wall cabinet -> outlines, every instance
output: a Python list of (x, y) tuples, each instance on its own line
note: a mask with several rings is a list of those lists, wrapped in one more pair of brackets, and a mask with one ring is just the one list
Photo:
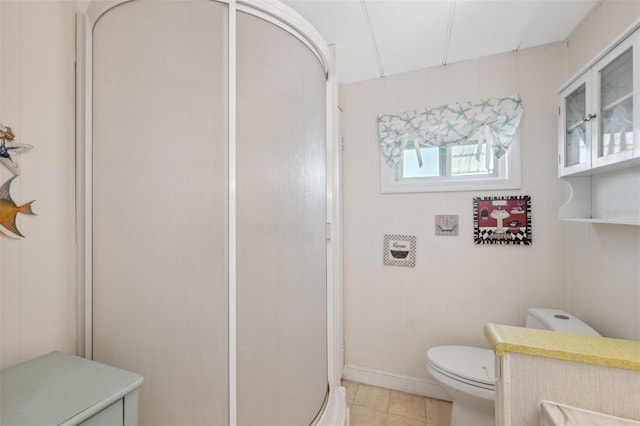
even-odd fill
[(632, 166), (638, 162), (627, 164), (628, 160), (640, 157), (640, 73), (640, 31), (636, 31), (599, 60), (593, 66), (571, 82), (560, 94), (559, 176), (578, 175), (589, 175), (624, 166)]
[[(569, 220), (640, 225), (640, 28), (640, 22), (636, 24), (601, 54), (582, 72), (566, 84), (559, 92), (559, 175), (571, 186), (571, 198), (560, 210), (561, 218)], [(606, 186), (608, 193), (603, 192)]]

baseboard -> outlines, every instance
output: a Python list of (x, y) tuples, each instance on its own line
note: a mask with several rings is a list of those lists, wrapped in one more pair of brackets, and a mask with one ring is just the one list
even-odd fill
[(450, 401), (451, 399), (442, 389), (438, 382), (422, 379), (399, 375), (387, 372), (351, 365), (344, 365), (343, 378), (347, 380), (404, 392), (415, 394), (438, 399)]

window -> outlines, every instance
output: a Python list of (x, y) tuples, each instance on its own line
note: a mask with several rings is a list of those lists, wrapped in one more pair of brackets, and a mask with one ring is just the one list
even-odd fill
[(517, 132), (523, 111), (522, 102), (518, 94), (506, 97), (483, 99), (474, 103), (466, 102), (379, 116), (378, 127), (380, 137), (382, 192), (415, 192), (514, 189), (520, 187), (520, 157), (517, 139)]
[(382, 181), (381, 189), (383, 193), (424, 192), (507, 189), (515, 189), (520, 187), (520, 162), (518, 140), (516, 139), (507, 153), (499, 159), (490, 154), (487, 161), (486, 146), (482, 144), (479, 159), (475, 158), (478, 148), (477, 138), (472, 138), (464, 143), (446, 148), (438, 147), (419, 147), (419, 157), (414, 146), (406, 146), (402, 151), (400, 161), (393, 167), (381, 160), (382, 171), (381, 175)]

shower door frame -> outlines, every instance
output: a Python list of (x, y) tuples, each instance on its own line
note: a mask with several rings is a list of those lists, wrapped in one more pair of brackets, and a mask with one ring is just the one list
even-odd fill
[[(254, 0), (209, 0), (228, 4), (229, 22), (228, 82), (229, 182), (229, 289), (229, 425), (237, 424), (236, 351), (236, 258), (235, 245), (236, 193), (235, 188), (236, 156), (236, 11), (248, 13), (280, 27), (303, 42), (316, 56), (325, 71), (326, 122), (325, 126), (327, 171), (326, 193), (327, 241), (326, 247), (327, 305), (327, 378), (330, 389), (323, 412), (316, 421), (322, 422), (323, 418), (342, 419), (347, 415), (339, 405), (344, 398), (344, 390), (340, 386), (344, 363), (343, 338), (342, 226), (341, 135), (339, 126), (338, 87), (336, 79), (335, 54), (333, 47), (329, 48), (318, 32), (296, 12), (284, 4)], [(97, 1), (90, 2), (86, 11), (79, 11), (76, 17), (76, 237), (77, 259), (76, 278), (78, 283), (77, 348), (77, 354), (89, 359), (93, 358), (93, 327), (92, 314), (93, 294), (92, 272), (92, 41), (92, 30), (99, 17), (110, 9), (133, 0)]]

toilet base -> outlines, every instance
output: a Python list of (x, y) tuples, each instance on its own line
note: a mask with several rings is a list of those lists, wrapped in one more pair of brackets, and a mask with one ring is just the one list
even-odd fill
[[(490, 391), (485, 390), (481, 393), (473, 395), (459, 389), (459, 384), (446, 376), (438, 375), (437, 378), (447, 394), (451, 397), (452, 405), (451, 421), (450, 426), (495, 426), (495, 393)], [(474, 390), (479, 391), (473, 388), (466, 388), (467, 391)]]
[(495, 409), (492, 405), (481, 407), (471, 407), (467, 405), (458, 403), (457, 405), (454, 400), (451, 410), (451, 426), (495, 426), (496, 422)]
[[(427, 366), (427, 370), (436, 381), (440, 384), (451, 399), (452, 403), (451, 421), (450, 426), (495, 426), (495, 390), (486, 382), (483, 386), (475, 386), (469, 383), (457, 380), (441, 371), (432, 362), (430, 357)], [(479, 364), (487, 366), (494, 362), (494, 353), (486, 349), (465, 347), (464, 349), (471, 349), (475, 351), (475, 355), (479, 355)], [(490, 372), (485, 369), (489, 378), (494, 375), (493, 371)], [(452, 347), (454, 350), (458, 347)]]

